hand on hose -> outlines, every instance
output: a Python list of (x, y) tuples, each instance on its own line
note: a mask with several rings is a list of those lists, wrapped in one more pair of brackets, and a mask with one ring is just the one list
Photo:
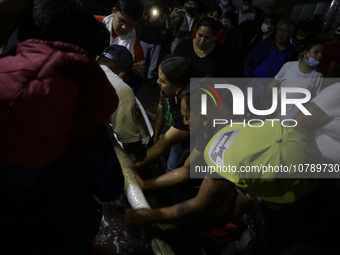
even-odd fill
[(143, 226), (151, 224), (150, 215), (151, 210), (149, 209), (141, 208), (143, 209), (137, 209), (135, 210), (131, 208), (127, 208), (129, 209), (126, 209), (124, 218), (127, 225), (134, 226)]

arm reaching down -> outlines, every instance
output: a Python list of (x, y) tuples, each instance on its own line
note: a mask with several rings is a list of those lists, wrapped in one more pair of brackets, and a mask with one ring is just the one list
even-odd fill
[(233, 196), (228, 193), (232, 183), (225, 179), (215, 179), (205, 178), (199, 191), (198, 195), (194, 198), (173, 206), (164, 208), (160, 208), (152, 210), (147, 209), (137, 210), (126, 210), (125, 219), (128, 224), (137, 225), (145, 225), (158, 222), (171, 223), (184, 223), (189, 224), (206, 223), (211, 226), (222, 224), (232, 221), (236, 217), (241, 215), (248, 209), (251, 202), (244, 196), (240, 194)]
[(139, 162), (136, 163), (137, 168), (141, 168), (154, 161), (168, 149), (175, 144), (180, 142), (187, 138), (188, 137), (190, 133), (189, 131), (177, 129), (173, 127), (171, 127), (160, 140), (157, 141), (147, 152), (146, 157), (143, 161)]
[(160, 134), (165, 121), (163, 114), (164, 101), (165, 101), (164, 95), (161, 92), (160, 94), (159, 103), (156, 111), (155, 128), (155, 132), (153, 138), (153, 144), (155, 144), (159, 139)]
[(143, 190), (152, 190), (169, 188), (182, 183), (189, 181), (190, 177), (190, 161), (191, 159), (193, 163), (194, 162), (201, 158), (202, 153), (198, 152), (195, 147), (186, 160), (183, 166), (173, 170), (163, 175), (154, 178), (141, 181), (142, 185), (141, 185)]

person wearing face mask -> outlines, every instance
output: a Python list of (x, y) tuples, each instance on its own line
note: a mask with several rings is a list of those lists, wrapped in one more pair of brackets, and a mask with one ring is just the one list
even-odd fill
[(250, 42), (248, 46), (249, 50), (248, 49), (249, 52), (258, 45), (267, 40), (269, 40), (274, 37), (276, 21), (276, 16), (274, 15), (267, 15), (265, 16), (264, 17), (263, 22), (261, 26), (261, 32), (256, 34)]
[(197, 5), (197, 1), (195, 0), (185, 0), (184, 3), (184, 9), (181, 9), (175, 8), (166, 19), (166, 28), (172, 30), (173, 37), (173, 41), (171, 45), (171, 52), (173, 52), (177, 45), (181, 40), (190, 36), (191, 35), (194, 28), (194, 24), (197, 22), (197, 18), (195, 16), (195, 12)]
[(241, 24), (243, 21), (248, 20), (248, 16), (250, 12), (252, 4), (252, 0), (244, 0), (240, 10), (238, 12), (238, 24)]
[(298, 60), (298, 53), (295, 48), (291, 45), (290, 40), (294, 33), (295, 29), (295, 24), (293, 20), (289, 19), (282, 19), (276, 27), (276, 32), (274, 40), (267, 40), (264, 44), (264, 42), (256, 47), (250, 52), (245, 60), (244, 65), (244, 76), (246, 77), (269, 78), (274, 77), (286, 62)]
[(234, 4), (233, 5), (233, 0), (229, 0), (225, 1), (226, 0), (220, 0), (220, 4), (219, 4), (222, 10), (222, 17), (227, 11), (231, 11), (236, 12), (236, 8)]
[(248, 78), (259, 78), (250, 80), (244, 91), (247, 98), (248, 94), (248, 88), (253, 88), (253, 93), (252, 95), (254, 108), (259, 107), (265, 96), (266, 89), (269, 85), (271, 80), (261, 78), (274, 78), (275, 76), (286, 62), (299, 60), (299, 55), (295, 47), (291, 45), (290, 40), (295, 30), (295, 24), (293, 20), (289, 19), (282, 19), (276, 27), (275, 38), (263, 42), (253, 49), (246, 57), (244, 63), (244, 76)]
[(248, 20), (251, 21), (252, 21), (259, 17), (261, 12), (263, 11), (258, 7), (252, 7), (248, 15)]
[[(278, 87), (278, 98), (280, 98), (282, 88), (291, 87), (298, 87), (306, 89), (311, 92), (311, 98), (313, 98), (320, 92), (323, 80), (323, 74), (316, 69), (323, 57), (324, 45), (321, 41), (308, 41), (303, 45), (302, 59), (299, 61), (286, 62), (268, 87), (266, 93), (266, 99), (271, 98), (272, 94), (272, 90), (274, 87)], [(278, 110), (273, 114), (273, 118), (284, 119), (294, 119), (299, 112), (299, 109), (293, 104), (288, 104), (286, 107), (286, 115), (281, 115), (281, 110), (280, 103), (278, 103)], [(305, 95), (301, 93), (290, 93), (285, 96), (289, 99), (303, 98)]]

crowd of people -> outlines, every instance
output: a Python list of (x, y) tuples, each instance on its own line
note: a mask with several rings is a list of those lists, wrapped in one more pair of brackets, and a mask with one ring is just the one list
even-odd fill
[[(335, 179), (277, 178), (275, 174), (268, 173), (256, 178), (236, 174), (231, 177), (222, 173), (208, 173), (200, 180), (190, 180), (190, 166), (197, 165), (216, 167), (221, 163), (225, 165), (298, 165), (325, 164), (333, 167), (340, 164), (340, 126), (339, 121), (340, 83), (328, 82), (323, 77), (340, 77), (340, 27), (333, 30), (329, 38), (311, 20), (297, 22), (276, 13), (272, 5), (262, 9), (253, 5), (252, 0), (244, 0), (238, 11), (232, 0), (208, 1), (199, 0), (155, 1), (145, 6), (141, 0), (115, 0), (109, 11), (100, 11), (87, 1), (73, 0), (10, 0), (0, 2), (1, 23), (12, 24), (0, 32), (1, 53), (0, 58), (0, 210), (1, 254), (91, 254), (92, 241), (97, 232), (101, 216), (100, 207), (93, 195), (102, 201), (113, 201), (123, 192), (124, 178), (107, 132), (114, 132), (127, 153), (134, 155), (136, 176), (143, 190), (167, 190), (167, 207), (152, 209), (126, 210), (126, 224), (143, 226), (161, 222), (181, 224), (188, 230), (177, 234), (179, 239), (187, 233), (205, 232), (239, 220), (244, 213), (253, 219), (256, 237), (250, 241), (243, 254), (334, 254), (337, 250), (340, 204), (338, 183)], [(297, 104), (290, 104), (282, 115), (282, 104), (268, 117), (282, 120), (289, 119), (299, 123), (294, 127), (283, 127), (280, 123), (263, 120), (261, 128), (224, 126), (219, 129), (209, 129), (213, 120), (222, 117), (235, 120), (252, 117), (253, 113), (247, 109), (244, 116), (233, 116), (234, 104), (232, 94), (229, 90), (218, 91), (224, 105), (208, 100), (208, 113), (202, 114), (200, 105), (201, 90), (189, 83), (191, 78), (247, 78), (247, 84), (241, 88), (251, 98), (255, 109), (269, 109), (273, 103), (275, 95), (280, 99), (286, 88), (302, 88), (310, 92), (311, 100), (303, 106), (311, 115), (305, 115)], [(135, 114), (136, 94), (147, 82), (149, 86), (159, 86), (160, 90), (151, 148), (146, 150), (136, 123)], [(162, 175), (146, 179), (141, 178), (141, 171), (168, 151), (167, 166)], [(218, 162), (215, 155), (226, 140), (230, 140)], [(286, 99), (299, 100), (302, 96), (300, 92), (286, 94)], [(168, 130), (161, 136), (164, 125)], [(263, 116), (256, 116), (260, 122)]]

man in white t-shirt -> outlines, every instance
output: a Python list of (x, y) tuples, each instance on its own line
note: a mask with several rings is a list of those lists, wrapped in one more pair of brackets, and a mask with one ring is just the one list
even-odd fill
[[(277, 80), (280, 84), (280, 88), (278, 92), (278, 98), (280, 101), (281, 95), (281, 89), (289, 87), (297, 87), (306, 89), (311, 92), (311, 98), (313, 98), (320, 92), (323, 80), (323, 74), (316, 69), (309, 73), (302, 73), (299, 68), (299, 61), (292, 61), (285, 64), (275, 76), (275, 80)], [(281, 111), (277, 111), (274, 115), (275, 118), (284, 119), (293, 119), (299, 113), (299, 109), (296, 105), (292, 104), (286, 104), (286, 115), (281, 115)], [(293, 99), (303, 98), (306, 96), (302, 93), (288, 93), (286, 98)], [(278, 107), (279, 110), (282, 107)]]
[(307, 116), (300, 112), (296, 118), (298, 124), (296, 129), (310, 138), (312, 144), (314, 149), (315, 153), (331, 160), (340, 164), (340, 100), (340, 82), (329, 86), (324, 89), (307, 105), (306, 109), (313, 115)]
[(136, 101), (134, 93), (130, 87), (122, 80), (127, 71), (131, 70), (133, 63), (133, 59), (131, 54), (128, 49), (123, 46), (117, 45), (111, 45), (105, 49), (97, 60), (98, 63), (105, 73), (108, 79), (114, 87), (119, 98), (119, 104), (117, 109), (110, 118), (111, 122), (113, 126), (113, 130), (117, 136), (119, 141), (123, 143), (124, 147), (129, 147), (129, 144), (139, 145), (141, 139), (141, 135), (135, 123), (135, 107)]

